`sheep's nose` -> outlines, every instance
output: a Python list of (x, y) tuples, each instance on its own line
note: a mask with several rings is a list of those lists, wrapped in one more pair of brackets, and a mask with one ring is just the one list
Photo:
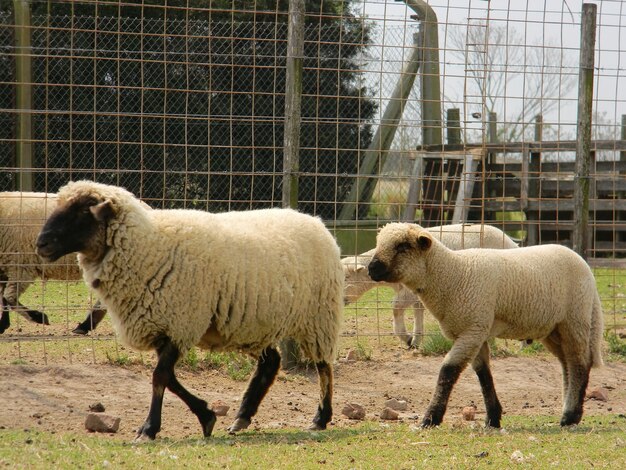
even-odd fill
[(386, 279), (388, 275), (388, 271), (386, 265), (382, 262), (376, 258), (373, 258), (368, 266), (368, 273), (371, 279), (378, 282)]
[(39, 249), (45, 248), (49, 243), (49, 237), (47, 232), (41, 232), (38, 236), (36, 242), (36, 247)]

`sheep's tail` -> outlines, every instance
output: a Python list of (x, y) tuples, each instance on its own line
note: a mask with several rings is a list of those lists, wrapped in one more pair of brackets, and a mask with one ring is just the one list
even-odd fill
[(602, 352), (604, 328), (603, 314), (600, 299), (596, 290), (596, 293), (593, 305), (591, 324), (590, 337), (591, 367), (600, 367), (603, 365)]

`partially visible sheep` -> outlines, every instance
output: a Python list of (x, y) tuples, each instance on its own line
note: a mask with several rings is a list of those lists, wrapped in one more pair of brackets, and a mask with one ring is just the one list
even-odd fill
[[(373, 281), (368, 275), (367, 268), (375, 252), (375, 248), (359, 255), (347, 257), (342, 260), (346, 278), (345, 299), (347, 304), (355, 302), (365, 293), (371, 289), (383, 285), (390, 287), (396, 292), (392, 300), (393, 322), (393, 331), (403, 344), (413, 348), (419, 347), (423, 333), (424, 308), (416, 295), (400, 283), (381, 283)], [(502, 231), (495, 227), (489, 225), (471, 224), (452, 224), (452, 225), (432, 227), (427, 229), (436, 238), (449, 248), (455, 250), (471, 248), (490, 248), (501, 249), (516, 248), (518, 245)], [(413, 307), (414, 319), (413, 331), (410, 335), (405, 328), (404, 312), (409, 307)]]
[(38, 253), (51, 261), (76, 250), (85, 280), (107, 307), (116, 331), (124, 343), (139, 350), (157, 350), (158, 361), (153, 377), (153, 393), (149, 414), (137, 437), (153, 439), (161, 428), (161, 411), (164, 389), (168, 389), (182, 399), (199, 420), (204, 436), (210, 436), (216, 420), (215, 413), (207, 407), (207, 403), (187, 391), (177, 380), (174, 370), (176, 363), (195, 345), (208, 349), (242, 350), (258, 358), (258, 365), (245, 393), (235, 420), (228, 430), (233, 433), (248, 427), (279, 369), (280, 356), (276, 346), (280, 339), (289, 337), (297, 341), (303, 354), (316, 364), (319, 377), (320, 401), (311, 429), (325, 429), (332, 416), (333, 361), (335, 357), (343, 303), (344, 276), (337, 243), (319, 219), (286, 208), (218, 214), (189, 210), (146, 210), (132, 194), (121, 188), (83, 181), (68, 184), (58, 192), (59, 206), (45, 224), (37, 241)]
[[(75, 256), (66, 256), (53, 263), (44, 263), (35, 252), (35, 240), (45, 220), (57, 206), (57, 198), (55, 194), (36, 192), (0, 192), (0, 294), (2, 298), (2, 315), (0, 319), (0, 335), (10, 326), (10, 309), (31, 321), (48, 325), (50, 320), (45, 313), (27, 307), (19, 302), (19, 297), (36, 279), (49, 280), (76, 281), (82, 278)], [(106, 312), (96, 303), (87, 318), (78, 328), (91, 329), (91, 323), (97, 324)]]
[(560, 425), (565, 426), (579, 423), (583, 413), (583, 402), (591, 368), (602, 364), (601, 351), (603, 328), (602, 310), (593, 274), (585, 261), (573, 251), (560, 245), (547, 245), (507, 250), (475, 249), (451, 251), (419, 225), (395, 223), (386, 226), (378, 233), (376, 252), (369, 266), (369, 273), (373, 280), (403, 283), (419, 296), (420, 300), (439, 322), (444, 334), (455, 342), (442, 365), (434, 395), (422, 421), (422, 426), (436, 426), (442, 422), (452, 389), (462, 371), (470, 362), (480, 381), (487, 412), (487, 426), (500, 427), (502, 408), (497, 397), (489, 365), (489, 338), (536, 338), (559, 359), (563, 370), (563, 413)]

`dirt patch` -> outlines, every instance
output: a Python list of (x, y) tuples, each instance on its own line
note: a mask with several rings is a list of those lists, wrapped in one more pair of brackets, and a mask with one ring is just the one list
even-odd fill
[[(131, 441), (147, 414), (151, 391), (151, 370), (139, 366), (125, 368), (108, 365), (29, 366), (19, 365), (0, 366), (0, 395), (4, 404), (0, 410), (0, 427), (7, 429), (31, 429), (49, 432), (86, 432), (83, 425), (90, 405), (100, 401), (106, 408), (106, 413), (121, 417), (120, 431), (112, 437)], [(341, 362), (336, 365), (335, 392), (333, 425), (340, 427), (355, 424), (339, 414), (345, 403), (356, 402), (364, 406), (367, 412), (366, 419), (379, 420), (385, 401), (391, 398), (402, 398), (408, 402), (408, 410), (399, 414), (403, 421), (412, 421), (421, 416), (431, 397), (442, 358), (413, 357), (408, 351), (390, 358), (369, 361)], [(554, 358), (507, 358), (492, 360), (493, 373), (499, 397), (505, 410), (504, 423), (506, 427), (506, 415), (553, 415), (557, 423), (561, 408), (561, 370)], [(315, 412), (318, 396), (317, 379), (315, 373), (281, 374), (270, 390), (253, 422), (252, 428), (267, 429), (286, 427), (301, 428), (308, 426)], [(179, 370), (180, 381), (190, 390), (210, 403), (219, 399), (231, 406), (228, 415), (220, 418), (214, 432), (222, 434), (233, 419), (247, 383), (235, 381), (218, 371), (189, 372)], [(609, 390), (608, 402), (586, 400), (585, 413), (590, 415), (626, 413), (626, 363), (611, 363), (592, 371), (589, 389), (603, 387)], [(165, 393), (162, 436), (176, 438), (200, 436), (199, 424), (182, 402), (170, 393)], [(462, 408), (473, 403), (477, 406), (476, 421), (483, 421), (484, 409), (478, 381), (471, 370), (466, 370), (455, 387), (445, 421), (461, 420)]]

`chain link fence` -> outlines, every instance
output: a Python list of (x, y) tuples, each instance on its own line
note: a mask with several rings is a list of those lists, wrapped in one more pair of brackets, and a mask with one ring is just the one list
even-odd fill
[[(521, 6), (491, 2), (433, 0), (427, 3), (437, 17), (426, 17), (416, 2), (341, 1), (307, 2), (302, 79), (298, 209), (322, 217), (338, 238), (345, 256), (371, 249), (377, 229), (388, 221), (409, 220), (429, 226), (459, 222), (481, 222), (499, 226), (523, 245), (555, 242), (571, 246), (575, 220), (571, 207), (575, 175), (581, 12), (582, 2), (529, 2)], [(193, 208), (216, 212), (282, 206), (282, 197), (288, 21), (289, 2), (213, 2), (210, 7), (199, 1), (144, 2), (20, 0), (0, 3), (0, 191), (28, 190), (54, 193), (69, 180), (89, 179), (125, 187), (155, 208)], [(605, 1), (598, 7), (591, 146), (594, 161), (590, 176), (596, 183), (591, 197), (589, 262), (606, 266), (598, 275), (611, 279), (603, 296), (615, 332), (622, 330), (626, 313), (622, 272), (626, 251), (626, 169), (624, 75), (626, 16), (618, 1)], [(51, 290), (60, 294), (56, 331), (25, 322), (4, 338), (20, 341), (29, 335), (72, 337), (69, 333), (90, 302), (89, 295), (63, 283), (47, 285), (28, 299), (48, 311)], [(366, 312), (359, 323), (358, 304), (348, 321), (348, 335), (391, 337), (390, 322)], [(110, 339), (112, 329), (105, 327), (98, 334)], [(439, 33), (436, 44), (429, 43), (432, 31)]]

